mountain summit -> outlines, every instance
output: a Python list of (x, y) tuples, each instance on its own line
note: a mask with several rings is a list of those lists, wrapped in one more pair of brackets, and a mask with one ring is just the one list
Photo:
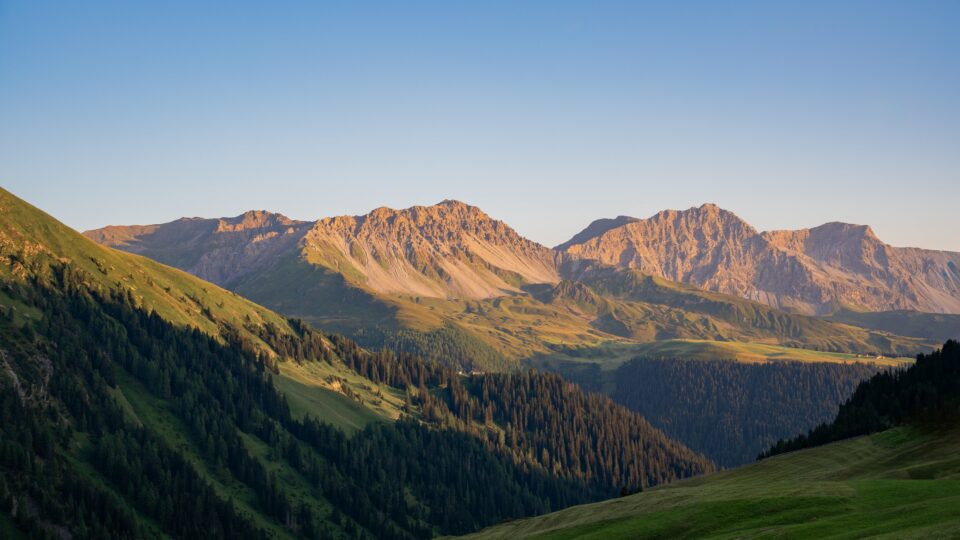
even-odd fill
[(559, 278), (552, 250), (522, 237), (503, 222), (493, 219), (477, 207), (447, 199), (433, 206), (415, 206), (400, 210), (382, 207), (361, 216), (338, 216), (311, 222), (289, 220), (283, 215), (254, 210), (233, 218), (209, 219), (186, 218), (161, 225), (110, 227), (84, 233), (101, 244), (147, 255), (219, 284), (233, 288), (268, 270), (290, 270), (290, 265), (308, 265), (342, 275), (349, 284), (378, 294), (398, 294), (434, 298), (480, 299), (517, 293), (521, 285), (531, 283), (557, 283)]
[(824, 314), (841, 307), (872, 311), (905, 309), (941, 313), (960, 313), (960, 253), (908, 248), (895, 248), (882, 242), (868, 226), (833, 222), (803, 230), (759, 232), (734, 214), (710, 203), (683, 211), (666, 210), (647, 219), (617, 218), (621, 225), (609, 227), (599, 233), (583, 234), (595, 228), (596, 222), (559, 248), (569, 259), (590, 260), (617, 267), (634, 269), (666, 278), (808, 314)]
[(401, 210), (379, 208), (364, 216), (345, 216), (321, 219), (305, 235), (302, 247), (308, 259), (332, 270), (342, 272), (357, 284), (379, 293), (406, 294), (427, 297), (481, 299), (517, 292), (519, 285), (526, 283), (557, 283), (559, 279), (551, 250), (522, 237), (501, 221), (495, 220), (478, 208), (458, 201), (447, 200), (432, 206), (416, 206)]

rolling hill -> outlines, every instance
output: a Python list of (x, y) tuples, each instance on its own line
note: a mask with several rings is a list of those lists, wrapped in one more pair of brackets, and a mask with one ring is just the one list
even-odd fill
[(889, 431), (764, 460), (756, 464), (664, 486), (630, 496), (572, 508), (535, 518), (505, 523), (466, 537), (473, 539), (595, 539), (791, 537), (844, 538), (882, 537), (897, 538), (948, 538), (960, 534), (960, 489), (960, 462), (955, 458), (960, 448), (960, 431), (932, 432), (914, 428), (898, 428)]

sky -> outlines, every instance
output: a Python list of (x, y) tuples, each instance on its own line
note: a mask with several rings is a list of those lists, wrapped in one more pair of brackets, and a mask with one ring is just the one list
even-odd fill
[(620, 215), (646, 217), (664, 208), (680, 209), (711, 202), (733, 211), (761, 230), (810, 227), (832, 220), (868, 224), (888, 243), (960, 251), (960, 1), (701, 2), (685, 1), (331, 2), (135, 2), (0, 0), (0, 185), (80, 231), (110, 224), (159, 223), (185, 216), (229, 217), (250, 209), (267, 209), (300, 219), (363, 213), (381, 205), (399, 208), (454, 198), (473, 204), (546, 246), (561, 243), (595, 219)]

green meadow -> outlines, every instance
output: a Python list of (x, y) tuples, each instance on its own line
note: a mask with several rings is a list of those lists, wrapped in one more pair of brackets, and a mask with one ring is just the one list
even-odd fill
[(960, 536), (960, 429), (932, 430), (906, 427), (772, 458), (747, 466), (662, 486), (634, 495), (576, 507), (529, 519), (504, 523), (467, 537), (475, 539), (540, 538), (544, 539), (691, 538), (954, 538)]

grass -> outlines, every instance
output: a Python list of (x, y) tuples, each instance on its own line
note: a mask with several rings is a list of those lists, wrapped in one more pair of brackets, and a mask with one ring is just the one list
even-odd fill
[(843, 353), (828, 352), (766, 344), (742, 342), (728, 342), (704, 340), (668, 340), (642, 345), (633, 348), (637, 356), (700, 359), (726, 359), (749, 363), (758, 363), (770, 361), (786, 361), (844, 363), (864, 362), (885, 367), (897, 367), (911, 364), (914, 359), (903, 357), (880, 357)]
[[(815, 352), (814, 348), (859, 352), (896, 350), (905, 355), (930, 350), (930, 344), (921, 339), (906, 338), (815, 318), (788, 314), (746, 300), (685, 288), (673, 289), (662, 287), (648, 299), (609, 295), (600, 299), (598, 306), (587, 305), (574, 299), (524, 295), (506, 296), (482, 300), (463, 300), (377, 294), (346, 286), (342, 283), (325, 285), (332, 277), (317, 278), (315, 272), (298, 283), (313, 283), (310, 294), (322, 296), (326, 300), (301, 306), (277, 301), (277, 296), (264, 290), (239, 289), (245, 294), (281, 312), (303, 317), (316, 324), (350, 333), (356, 329), (376, 325), (428, 333), (449, 324), (460, 328), (510, 360), (518, 360), (547, 355), (564, 348), (604, 347), (615, 343), (626, 349), (639, 344), (658, 356), (669, 354), (672, 347), (679, 354), (695, 353), (700, 357), (727, 358), (745, 361), (788, 359), (802, 361), (867, 361), (871, 358)], [(349, 314), (331, 291), (358, 297)], [(734, 341), (748, 344), (739, 348), (733, 346)], [(270, 277), (269, 283), (281, 282)]]
[(562, 539), (669, 538), (858, 538), (869, 536), (896, 538), (954, 537), (960, 534), (960, 430), (954, 427), (940, 431), (907, 427), (780, 456), (744, 467), (658, 487), (636, 495), (570, 508), (543, 516), (502, 524), (469, 536), (475, 539), (524, 538)]
[(910, 365), (914, 359), (903, 357), (880, 357), (842, 353), (829, 352), (759, 343), (686, 339), (673, 339), (649, 343), (633, 344), (610, 342), (594, 347), (568, 349), (532, 357), (528, 364), (535, 367), (570, 366), (581, 364), (594, 364), (604, 371), (613, 370), (636, 357), (705, 360), (728, 360), (746, 363), (758, 363), (780, 361), (819, 362), (849, 364), (859, 362), (885, 367), (898, 367)]
[(58, 261), (69, 262), (84, 272), (92, 288), (102, 288), (132, 295), (144, 309), (155, 311), (167, 321), (180, 326), (195, 327), (211, 335), (219, 336), (218, 324), (227, 323), (266, 350), (270, 349), (245, 327), (248, 323), (259, 324), (271, 322), (283, 331), (291, 332), (285, 318), (231, 292), (220, 288), (184, 272), (143, 257), (100, 246), (41, 211), (0, 188), (0, 252), (13, 253), (18, 262), (0, 268), (0, 272), (9, 272), (12, 281), (25, 278), (35, 271), (36, 265), (45, 265)]
[(871, 329), (887, 332), (926, 338), (939, 342), (960, 338), (960, 315), (954, 314), (925, 313), (905, 310), (878, 312), (862, 312), (845, 309), (841, 309), (825, 318), (829, 320)]
[[(399, 418), (404, 401), (404, 395), (394, 388), (378, 385), (343, 366), (335, 366), (320, 362), (297, 363), (288, 361), (280, 364), (281, 374), (274, 377), (275, 384), (286, 396), (294, 414), (300, 416), (309, 415), (332, 424), (350, 433), (361, 429), (372, 422), (387, 421)], [(363, 400), (363, 404), (338, 392), (345, 385)]]

